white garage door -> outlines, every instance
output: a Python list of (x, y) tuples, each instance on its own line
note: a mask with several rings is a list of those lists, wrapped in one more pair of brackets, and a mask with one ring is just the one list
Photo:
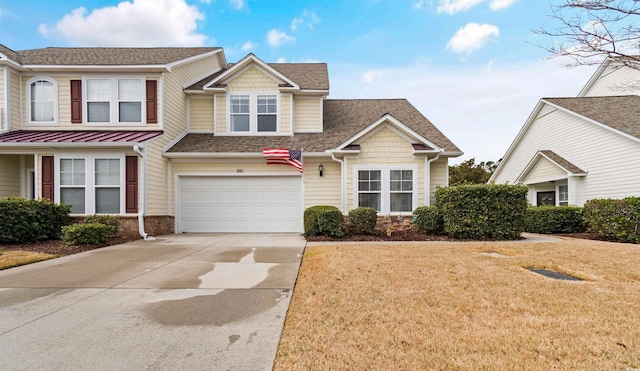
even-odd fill
[(251, 232), (273, 233), (280, 232), (302, 232), (302, 209), (301, 178), (286, 176), (261, 177), (241, 176), (218, 177), (212, 176), (181, 176), (179, 184), (179, 232), (220, 232), (224, 233)]

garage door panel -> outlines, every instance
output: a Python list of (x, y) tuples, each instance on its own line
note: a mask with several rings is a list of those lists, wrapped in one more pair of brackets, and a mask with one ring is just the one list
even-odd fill
[(302, 232), (302, 200), (301, 181), (300, 177), (218, 177), (212, 176), (190, 177), (180, 177), (179, 200), (180, 232)]

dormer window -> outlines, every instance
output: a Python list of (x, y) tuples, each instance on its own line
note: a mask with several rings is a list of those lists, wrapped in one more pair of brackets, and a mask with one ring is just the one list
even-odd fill
[(56, 120), (57, 103), (56, 90), (56, 85), (53, 80), (39, 78), (28, 81), (29, 118), (30, 123), (37, 124), (54, 124)]
[(275, 94), (230, 94), (228, 99), (229, 111), (229, 115), (228, 120), (230, 133), (244, 133), (251, 134), (262, 133), (266, 134), (278, 132), (278, 96)]

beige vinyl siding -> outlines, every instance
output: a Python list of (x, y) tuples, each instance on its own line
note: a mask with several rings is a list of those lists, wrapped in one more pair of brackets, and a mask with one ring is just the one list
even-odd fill
[(280, 132), (284, 134), (292, 134), (292, 126), (291, 128), (292, 123), (291, 116), (292, 104), (293, 96), (290, 94), (281, 94), (280, 97), (279, 117), (280, 121)]
[(6, 99), (5, 94), (6, 90), (5, 83), (5, 74), (8, 73), (8, 69), (0, 66), (0, 130), (7, 130), (7, 114), (8, 108), (5, 103), (6, 103)]
[(215, 106), (214, 110), (215, 114), (215, 134), (223, 134), (227, 132), (226, 120), (226, 95), (222, 94), (215, 94), (214, 97), (214, 102)]
[(584, 96), (605, 96), (636, 95), (640, 93), (640, 88), (637, 83), (640, 78), (640, 71), (626, 66), (613, 66), (604, 71), (600, 77), (584, 94)]
[(564, 171), (555, 164), (545, 158), (540, 158), (522, 182), (526, 184), (529, 183), (536, 183), (538, 182), (555, 180), (565, 178), (567, 177), (567, 173), (568, 172)]
[(187, 97), (183, 90), (183, 85), (220, 68), (218, 56), (214, 55), (172, 68), (171, 72), (163, 74), (163, 80), (158, 84), (159, 110), (159, 123), (153, 127), (164, 130), (164, 134), (160, 137), (146, 142), (146, 161), (147, 173), (146, 184), (147, 194), (145, 207), (147, 215), (166, 215), (170, 207), (167, 203), (169, 198), (168, 189), (167, 159), (162, 156), (162, 149), (187, 130)]
[(214, 114), (213, 97), (190, 97), (190, 131), (213, 132)]
[(279, 83), (275, 80), (254, 67), (250, 67), (227, 83), (227, 93), (246, 92), (279, 92)]
[[(305, 203), (304, 208), (321, 205), (330, 205), (342, 209), (341, 188), (341, 165), (329, 158), (313, 158), (311, 159), (304, 159), (303, 166), (305, 181)], [(318, 168), (321, 162), (323, 166), (323, 176), (320, 178)]]
[(11, 130), (18, 130), (22, 129), (21, 120), (22, 120), (21, 109), (21, 79), (19, 75), (11, 71), (9, 75), (10, 77), (9, 95), (10, 103), (10, 114)]
[(346, 212), (357, 207), (357, 201), (355, 198), (355, 192), (354, 167), (364, 168), (369, 167), (396, 165), (401, 166), (417, 166), (417, 179), (418, 205), (426, 204), (424, 195), (425, 185), (424, 158), (413, 158), (413, 151), (412, 144), (387, 127), (383, 128), (362, 142), (359, 156), (356, 158), (349, 157), (347, 160), (347, 167), (346, 172), (347, 182), (346, 186), (347, 208)]
[(21, 196), (20, 183), (20, 155), (0, 155), (0, 173), (0, 197), (3, 198), (13, 196)]
[[(436, 202), (435, 197), (435, 193), (438, 187), (443, 187), (448, 185), (448, 181), (447, 176), (448, 172), (448, 158), (441, 158), (431, 163), (430, 186), (430, 205), (435, 205)], [(423, 206), (423, 203), (419, 204)]]
[(588, 173), (583, 182), (583, 201), (579, 202), (579, 207), (584, 200), (596, 198), (617, 198), (640, 194), (640, 144), (636, 141), (622, 136), (596, 124), (591, 123), (559, 110), (554, 111), (535, 120), (519, 142), (517, 147), (503, 165), (502, 170), (495, 179), (496, 183), (514, 182), (538, 150), (551, 150)]
[(294, 167), (286, 165), (267, 165), (263, 158), (258, 158), (254, 159), (243, 160), (229, 159), (211, 160), (199, 159), (201, 160), (175, 159), (172, 160), (171, 187), (172, 191), (171, 206), (173, 215), (175, 215), (176, 195), (176, 177), (179, 175), (209, 175), (213, 176), (217, 175), (232, 176), (265, 175), (276, 174), (298, 175), (300, 174)]
[(295, 97), (294, 102), (294, 107), (295, 111), (294, 116), (294, 132), (322, 132), (323, 102), (322, 97)]

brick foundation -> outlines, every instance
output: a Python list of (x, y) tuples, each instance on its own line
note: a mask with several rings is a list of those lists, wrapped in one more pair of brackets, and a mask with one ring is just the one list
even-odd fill
[[(148, 235), (155, 236), (174, 233), (174, 216), (145, 216), (144, 219), (145, 231)], [(127, 238), (139, 236), (138, 220), (138, 216), (120, 216), (119, 219), (120, 220), (118, 236)], [(83, 221), (84, 217), (71, 217), (73, 223), (79, 223)]]
[[(376, 226), (373, 230), (386, 232), (403, 231), (412, 229), (414, 224), (413, 218), (412, 214), (407, 216), (378, 216)], [(349, 217), (345, 215), (344, 220), (345, 226), (349, 226)]]

